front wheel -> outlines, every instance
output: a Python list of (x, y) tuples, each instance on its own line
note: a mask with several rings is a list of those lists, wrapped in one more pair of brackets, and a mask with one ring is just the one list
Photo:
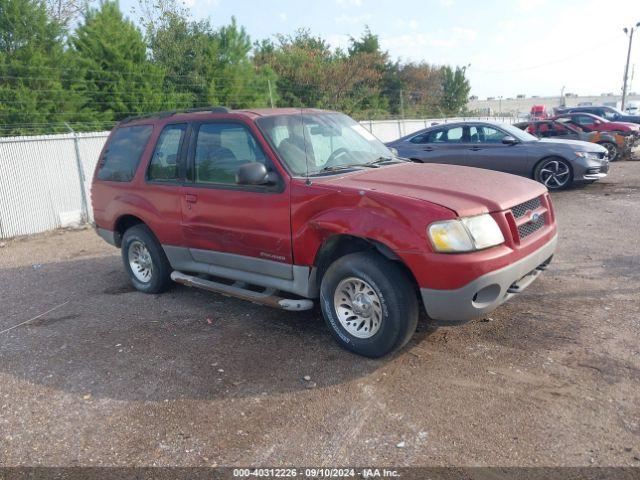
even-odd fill
[(322, 278), (320, 293), (320, 302), (325, 321), (334, 337), (341, 346), (355, 353), (372, 358), (381, 357), (405, 345), (414, 333), (417, 325), (418, 315), (418, 302), (414, 287), (404, 271), (395, 263), (377, 254), (370, 252), (359, 252), (342, 257), (333, 263)]
[(618, 160), (620, 154), (618, 146), (614, 143), (610, 142), (601, 142), (603, 143), (599, 143), (599, 144), (607, 149), (608, 155), (609, 160), (613, 162), (614, 161)]
[(572, 184), (572, 171), (568, 162), (563, 159), (554, 157), (540, 161), (534, 170), (534, 179), (543, 184), (550, 190), (561, 190), (566, 188)]

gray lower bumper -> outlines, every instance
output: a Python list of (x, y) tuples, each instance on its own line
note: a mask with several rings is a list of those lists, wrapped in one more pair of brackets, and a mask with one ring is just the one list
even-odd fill
[(607, 175), (607, 173), (597, 173), (593, 174), (587, 174), (583, 175), (582, 179), (591, 181), (592, 180), (598, 180), (606, 177)]
[(104, 240), (111, 245), (116, 246), (118, 246), (117, 238), (116, 236), (116, 232), (98, 227), (95, 228), (97, 234)]
[(556, 248), (557, 236), (535, 252), (513, 264), (486, 274), (458, 289), (450, 290), (421, 289), (421, 294), (428, 316), (435, 320), (458, 321), (464, 321), (476, 318), (490, 312), (517, 293), (521, 292), (533, 282), (541, 272), (542, 268), (538, 269), (552, 256)]

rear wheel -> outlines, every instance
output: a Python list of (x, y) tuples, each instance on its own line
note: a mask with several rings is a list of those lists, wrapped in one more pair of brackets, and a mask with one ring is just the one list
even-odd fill
[(561, 158), (556, 157), (553, 157), (542, 160), (536, 167), (534, 173), (534, 179), (543, 184), (550, 190), (559, 190), (564, 189), (571, 185), (573, 178), (572, 170), (568, 162)]
[(321, 284), (320, 301), (325, 321), (332, 334), (341, 346), (355, 353), (372, 358), (380, 357), (402, 347), (410, 339), (416, 328), (418, 317), (418, 302), (413, 285), (403, 270), (395, 263), (377, 254), (369, 252), (360, 252), (343, 256), (332, 264), (323, 277)]
[(171, 284), (170, 276), (171, 272), (171, 267), (161, 246), (149, 228), (144, 225), (136, 225), (126, 230), (123, 238), (121, 248), (123, 263), (133, 285), (138, 290), (145, 293), (160, 293), (166, 290)]
[(608, 153), (608, 159), (611, 161), (615, 161), (619, 159), (620, 153), (618, 146), (615, 143), (611, 142), (603, 142), (598, 144), (606, 148)]

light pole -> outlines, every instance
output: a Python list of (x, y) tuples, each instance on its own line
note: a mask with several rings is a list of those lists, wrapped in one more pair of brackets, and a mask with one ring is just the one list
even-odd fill
[(625, 27), (623, 30), (625, 34), (627, 34), (629, 38), (627, 58), (625, 68), (624, 74), (622, 94), (621, 105), (621, 110), (624, 112), (626, 100), (627, 88), (627, 84), (629, 64), (633, 35), (636, 28), (640, 26), (640, 21), (634, 26), (629, 29)]
[(502, 117), (502, 98), (504, 97), (500, 96), (498, 97), (499, 99), (499, 116)]

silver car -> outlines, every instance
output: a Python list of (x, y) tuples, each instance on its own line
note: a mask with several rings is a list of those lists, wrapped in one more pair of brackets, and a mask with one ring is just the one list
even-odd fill
[(606, 149), (596, 144), (582, 141), (539, 139), (511, 125), (488, 122), (460, 122), (436, 125), (388, 143), (387, 146), (396, 149), (399, 155), (417, 162), (455, 164), (495, 170), (532, 178), (542, 183), (550, 190), (557, 190), (566, 188), (573, 184), (593, 182), (606, 176), (609, 169), (609, 162)]

